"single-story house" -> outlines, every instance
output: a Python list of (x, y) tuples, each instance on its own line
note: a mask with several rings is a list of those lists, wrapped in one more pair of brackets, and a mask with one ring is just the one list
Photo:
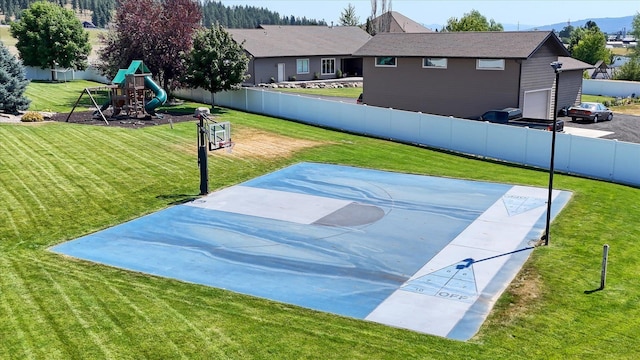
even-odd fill
[(426, 113), (467, 118), (481, 115), (487, 110), (511, 107), (521, 108), (525, 117), (549, 119), (553, 117), (555, 86), (555, 73), (550, 64), (556, 61), (564, 62), (559, 74), (558, 109), (574, 105), (580, 101), (583, 71), (593, 66), (568, 57), (569, 53), (558, 37), (551, 31), (529, 31), (525, 32), (474, 32), (382, 33), (376, 35), (352, 55), (363, 58), (363, 99), (365, 104)]
[(243, 46), (250, 59), (248, 72), (250, 77), (245, 84), (252, 85), (272, 82), (331, 79), (335, 78), (340, 74), (344, 76), (362, 76), (362, 58), (351, 55), (372, 37), (362, 29), (354, 26), (296, 26), (262, 25), (256, 29), (227, 29), (235, 41)]

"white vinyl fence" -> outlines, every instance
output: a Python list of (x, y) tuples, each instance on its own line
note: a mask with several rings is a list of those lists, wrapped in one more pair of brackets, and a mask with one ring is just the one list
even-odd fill
[[(549, 168), (552, 136), (551, 132), (513, 126), (503, 125), (362, 105), (325, 100), (306, 96), (283, 93), (259, 89), (244, 88), (237, 91), (217, 93), (214, 99), (217, 105), (250, 112), (402, 142), (410, 143), (547, 169)], [(556, 135), (555, 171), (581, 175), (634, 186), (640, 186), (640, 144), (601, 139), (583, 137), (562, 133)], [(211, 103), (211, 93), (200, 89), (183, 89), (175, 94), (181, 97), (204, 103)]]
[[(91, 66), (85, 70), (76, 70), (59, 68), (55, 69), (55, 75), (58, 81), (68, 81), (80, 79), (98, 82), (105, 84), (110, 83), (110, 80), (100, 74), (98, 70), (95, 67)], [(48, 81), (52, 79), (52, 69), (41, 69), (37, 67), (25, 66), (25, 75), (28, 80), (44, 81)]]
[(597, 79), (583, 79), (583, 94), (608, 96), (625, 98), (628, 97), (635, 97), (640, 96), (640, 82), (634, 81), (611, 80)]

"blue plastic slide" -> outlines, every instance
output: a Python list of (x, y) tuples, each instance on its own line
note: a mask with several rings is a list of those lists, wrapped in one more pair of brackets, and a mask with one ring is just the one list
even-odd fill
[(151, 115), (155, 115), (155, 109), (159, 107), (165, 103), (167, 99), (167, 92), (154, 82), (150, 76), (144, 76), (144, 86), (152, 90), (156, 96), (156, 97), (149, 101), (145, 106), (145, 111)]

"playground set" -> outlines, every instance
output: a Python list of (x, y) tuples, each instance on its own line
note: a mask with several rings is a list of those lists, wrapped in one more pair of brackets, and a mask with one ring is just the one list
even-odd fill
[[(127, 69), (120, 69), (112, 81), (112, 84), (98, 87), (85, 88), (80, 95), (66, 119), (67, 123), (83, 96), (87, 94), (95, 107), (94, 117), (101, 117), (104, 122), (109, 125), (105, 112), (111, 107), (111, 118), (138, 118), (150, 119), (154, 116), (161, 118), (162, 114), (158, 114), (154, 111), (167, 101), (167, 93), (153, 81), (151, 73), (141, 60), (134, 60)], [(231, 122), (217, 122), (211, 118), (208, 108), (202, 107), (196, 109), (194, 117), (200, 120), (197, 124), (198, 165), (200, 169), (200, 188), (202, 196), (208, 194), (208, 167), (207, 158), (208, 152), (226, 148), (230, 153), (234, 145), (231, 139)], [(102, 106), (98, 106), (93, 94), (101, 91), (108, 91), (108, 99)]]
[[(74, 105), (66, 120), (67, 123), (83, 96), (87, 94), (97, 110), (95, 111), (94, 116), (99, 116), (108, 126), (108, 121), (105, 113), (110, 107), (112, 110), (110, 117), (113, 118), (120, 117), (149, 119), (154, 116), (161, 118), (162, 116), (154, 111), (168, 100), (166, 91), (153, 81), (151, 73), (142, 60), (134, 60), (127, 69), (119, 69), (111, 84), (98, 87), (85, 88)], [(108, 92), (108, 100), (101, 106), (98, 105), (92, 93), (106, 91)]]

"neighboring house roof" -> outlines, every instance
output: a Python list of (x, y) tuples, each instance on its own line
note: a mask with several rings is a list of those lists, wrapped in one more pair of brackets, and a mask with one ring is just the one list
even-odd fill
[(255, 58), (271, 57), (300, 56), (343, 55), (350, 55), (372, 38), (372, 37), (359, 27), (351, 26), (296, 26), (263, 25), (257, 29), (226, 29), (232, 36), (235, 41), (243, 45), (244, 49)]
[[(432, 32), (432, 30), (395, 11), (389, 11), (373, 19), (373, 23), (377, 25), (378, 32), (408, 33), (419, 33)], [(384, 28), (388, 26), (388, 30)]]
[(576, 59), (569, 57), (558, 57), (558, 61), (563, 64), (562, 65), (561, 69), (562, 71), (571, 70), (583, 70), (590, 69), (594, 68), (594, 66)]
[(551, 41), (557, 45), (559, 55), (569, 56), (568, 52), (556, 35), (549, 31), (524, 31), (522, 32), (442, 32), (420, 33), (379, 33), (353, 54), (357, 56), (437, 57), (458, 58), (514, 58), (526, 59), (536, 52), (547, 40)]

